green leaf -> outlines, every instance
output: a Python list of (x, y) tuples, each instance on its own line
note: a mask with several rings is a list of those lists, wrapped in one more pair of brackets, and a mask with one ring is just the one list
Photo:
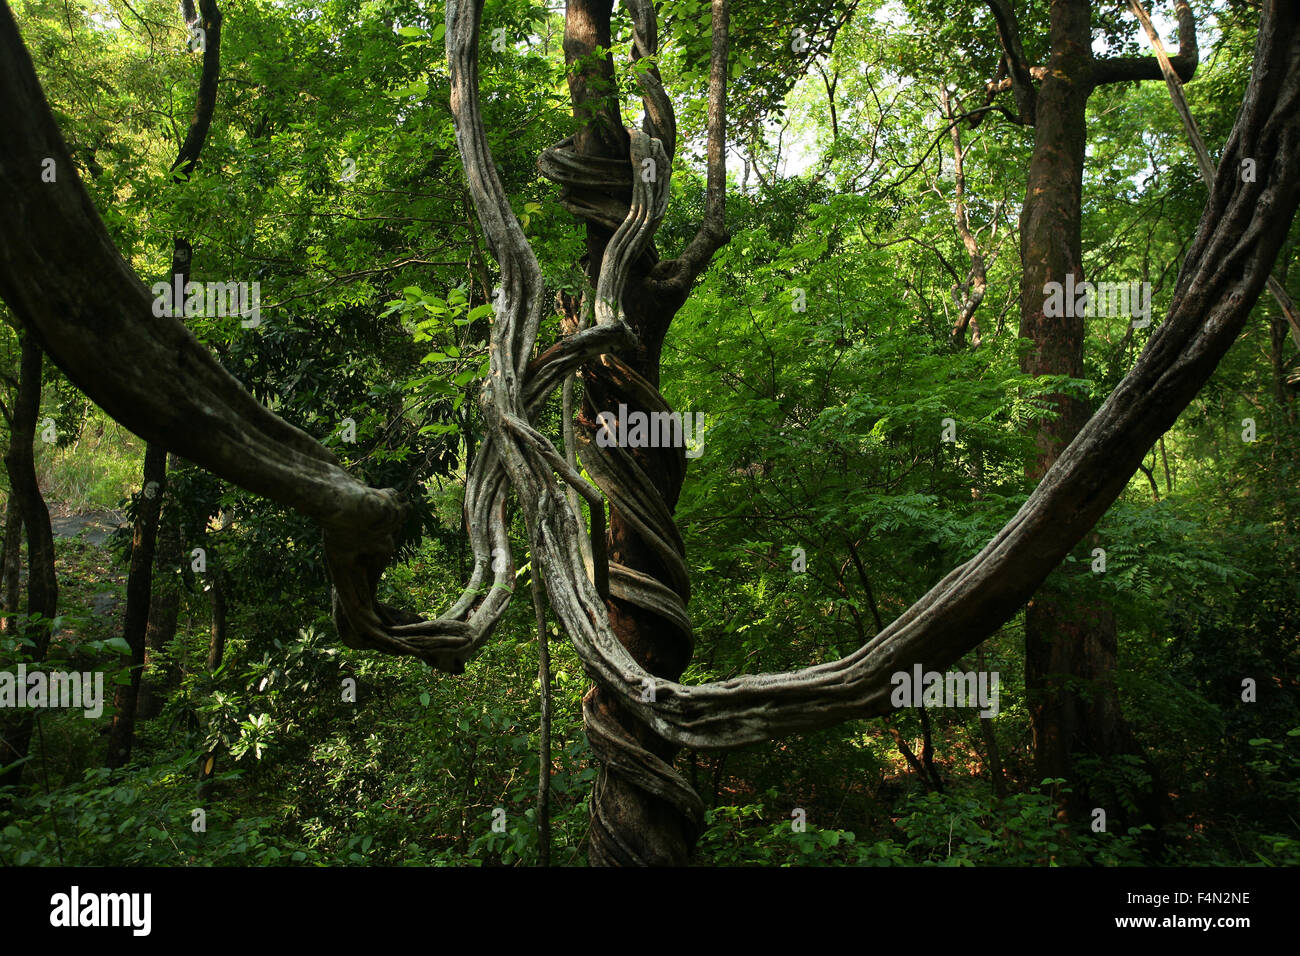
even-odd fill
[(426, 95), (428, 91), (427, 81), (420, 80), (400, 89), (393, 91), (390, 95), (395, 98), (422, 96)]
[(418, 433), (425, 434), (438, 435), (459, 433), (459, 426), (455, 424), (442, 424), (440, 423), (423, 426)]

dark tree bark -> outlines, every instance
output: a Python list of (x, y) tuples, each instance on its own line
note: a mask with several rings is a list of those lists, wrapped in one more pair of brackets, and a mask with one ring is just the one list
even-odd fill
[[(208, 673), (214, 673), (223, 663), (227, 633), (227, 609), (225, 587), (220, 569), (214, 568), (211, 575), (210, 593), (211, 603), (211, 615), (209, 649), (207, 659)], [(213, 791), (218, 750), (216, 745), (199, 759), (199, 801), (204, 802), (210, 799)]]
[(215, 672), (223, 662), (226, 643), (227, 625), (227, 604), (223, 576), (218, 569), (213, 569), (210, 586), (211, 614), (210, 639), (207, 666), (209, 672)]
[(160, 445), (147, 444), (143, 471), (144, 484), (136, 502), (136, 516), (127, 586), (127, 599), (123, 633), (130, 650), (123, 662), (131, 669), (129, 683), (118, 685), (115, 695), (115, 714), (110, 727), (106, 766), (118, 769), (129, 761), (133, 744), (139, 692), (146, 655), (146, 630), (148, 619), (156, 537), (166, 474), (166, 452)]
[[(1083, 376), (1084, 315), (1049, 317), (1044, 314), (1044, 285), (1049, 282), (1084, 281), (1081, 248), (1081, 192), (1086, 143), (1085, 120), (1091, 62), (1089, 0), (1058, 0), (1052, 6), (1050, 66), (1036, 97), (1036, 136), (1021, 219), (1021, 336), (1034, 344), (1020, 362), (1025, 374)], [(1099, 602), (1072, 600), (1055, 588), (1043, 587), (1028, 604), (1025, 623), (1026, 683), (1030, 701), (1038, 776), (1074, 778), (1071, 754), (1081, 749), (1109, 751), (1119, 708), (1110, 705), (1091, 710), (1085, 701), (1105, 702), (1113, 687), (1097, 687), (1098, 678), (1112, 674), (1115, 664), (1114, 616)], [(1090, 410), (1082, 399), (1066, 394), (1051, 395), (1057, 417), (1036, 420), (1035, 456), (1028, 469), (1030, 479), (1039, 481), (1088, 419)]]
[[(20, 585), (20, 573), (22, 556), (21, 539), (23, 528), (21, 510), (11, 492), (6, 505), (5, 536), (0, 580), (3, 585), (3, 609), (15, 614), (19, 607)], [(0, 630), (8, 631), (14, 626), (9, 618), (0, 622)]]
[[(34, 450), (42, 392), (43, 352), (31, 333), (23, 333), (22, 339), (19, 382), (11, 414), (10, 444), (4, 458), (12, 496), (26, 529), (28, 561), (27, 615), (39, 615), (39, 620), (25, 625), (25, 633), (35, 644), (23, 657), (28, 664), (44, 661), (51, 637), (51, 623), (56, 613), (58, 592), (53, 537), (48, 509), (41, 493), (34, 466)], [(8, 765), (27, 757), (33, 728), (33, 714), (30, 709), (7, 714), (0, 724), (0, 766)], [(20, 784), (23, 772), (22, 764), (0, 774), (0, 786)]]
[(1036, 90), (1033, 84), (1030, 66), (1023, 51), (1018, 23), (1008, 0), (986, 0), (994, 17), (1003, 54), (1002, 63), (1006, 76), (1005, 82), (1013, 90), (1020, 122), (1030, 125), (1035, 123), (1036, 99)]
[[(994, 793), (1000, 799), (1007, 795), (1007, 791), (1000, 751), (992, 717), (979, 716), (979, 725), (985, 747), (987, 764)], [(976, 650), (976, 664), (978, 671), (987, 671), (983, 647)]]
[[(1084, 377), (1085, 317), (1069, 307), (1059, 316), (1045, 315), (1046, 283), (1084, 282), (1081, 245), (1081, 194), (1086, 145), (1085, 117), (1088, 98), (1098, 83), (1129, 79), (1153, 79), (1162, 75), (1154, 57), (1095, 61), (1091, 48), (1091, 0), (1052, 0), (1050, 28), (1050, 62), (1034, 98), (1035, 144), (1021, 216), (1021, 335), (1033, 345), (1020, 359), (1025, 374)], [(1067, 778), (1072, 788), (1070, 806), (1080, 812), (1102, 801), (1113, 807), (1113, 796), (1092, 793), (1076, 771), (1073, 755), (1083, 753), (1102, 758), (1141, 752), (1122, 717), (1114, 677), (1117, 664), (1117, 632), (1113, 611), (1104, 600), (1068, 594), (1061, 582), (1048, 582), (1028, 604), (1025, 619), (1026, 679), (1034, 733), (1038, 777)], [(1036, 451), (1027, 471), (1029, 478), (1040, 481), (1091, 417), (1092, 410), (1083, 399), (1063, 393), (1050, 396), (1057, 415), (1036, 421)], [(1190, 9), (1179, 2), (1181, 52), (1176, 67), (1186, 80), (1196, 68), (1197, 55)], [(1148, 801), (1149, 822), (1160, 823), (1159, 801)]]
[[(173, 663), (159, 664), (177, 631), (183, 576), (181, 572), (183, 559), (179, 507), (172, 489), (168, 488), (160, 521), (157, 549), (155, 553), (155, 568), (161, 573), (151, 596), (145, 639), (145, 671), (154, 676), (143, 678), (137, 709), (137, 719), (150, 721), (160, 713), (167, 695), (177, 687), (180, 675)], [(176, 468), (175, 456), (169, 456), (171, 470)]]

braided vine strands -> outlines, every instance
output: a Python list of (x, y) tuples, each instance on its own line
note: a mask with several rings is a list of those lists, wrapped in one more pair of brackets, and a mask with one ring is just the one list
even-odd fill
[[(689, 650), (692, 630), (686, 608), (689, 586), (683, 546), (670, 510), (653, 484), (624, 448), (598, 448), (583, 431), (582, 459), (600, 491), (650, 545), (670, 574), (665, 582), (596, 554), (590, 582), (582, 547), (585, 540), (599, 553), (605, 530), (596, 527), (588, 540), (576, 514), (560, 495), (552, 470), (583, 492), (547, 439), (533, 431), (518, 404), (519, 379), (510, 373), (532, 349), (532, 337), (518, 337), (516, 329), (536, 326), (529, 318), (541, 300), (519, 300), (501, 310), (494, 331), (490, 386), (485, 392), (485, 410), (515, 442), (501, 454), (523, 505), (536, 561), (564, 582), (547, 581), (553, 602), (560, 593), (574, 613), (599, 619), (599, 626), (612, 635), (595, 576), (607, 573), (610, 595), (668, 620)], [(668, 205), (670, 156), (655, 132), (675, 138), (671, 107), (653, 70), (639, 73), (647, 115), (646, 130), (629, 130), (629, 161), (589, 160), (576, 154), (569, 139), (546, 152), (538, 163), (546, 174), (578, 195), (593, 185), (630, 184), (630, 201), (622, 208), (570, 199), (569, 209), (589, 222), (608, 227), (620, 215), (603, 253), (593, 304), (595, 329), (618, 329), (631, 336), (620, 306), (631, 267), (647, 249)], [(535, 288), (537, 268), (532, 252), (510, 212), (485, 146), (484, 131), (473, 107), (477, 99), (475, 42), (479, 9), (458, 5), (447, 14), (453, 109), (468, 180), (490, 244), (501, 263), (503, 287)], [(602, 793), (612, 773), (661, 799), (677, 812), (692, 840), (702, 824), (703, 803), (673, 768), (588, 701), (583, 709), (589, 741), (603, 768), (593, 799), (592, 862), (650, 862), (619, 842), (618, 827), (602, 816)], [(602, 369), (602, 381), (640, 408), (669, 411), (659, 391), (608, 352), (587, 367)], [(656, 47), (653, 6), (635, 3), (636, 56), (654, 55)], [(593, 516), (603, 514), (604, 500), (588, 498)]]
[[(502, 437), (489, 432), (467, 476), (464, 515), (475, 564), (469, 581), (455, 605), (433, 621), (376, 603), (373, 598), (379, 577), (395, 549), (394, 535), (401, 522), (401, 504), (392, 491), (394, 506), (385, 523), (375, 523), (364, 538), (326, 530), (326, 553), (334, 589), (333, 602), (334, 620), (344, 645), (421, 658), (437, 669), (458, 674), (491, 634), (512, 597), (515, 571), (507, 530), (505, 504), (510, 482), (498, 451)], [(623, 323), (590, 328), (566, 339), (527, 367), (528, 384), (524, 403), (527, 421), (532, 422), (549, 395), (575, 367), (606, 350), (626, 346), (632, 335)], [(539, 453), (577, 487), (592, 506), (599, 535), (594, 535), (602, 560), (596, 563), (603, 591), (603, 515), (598, 494), (546, 444)], [(529, 426), (524, 426), (531, 442), (535, 435)]]

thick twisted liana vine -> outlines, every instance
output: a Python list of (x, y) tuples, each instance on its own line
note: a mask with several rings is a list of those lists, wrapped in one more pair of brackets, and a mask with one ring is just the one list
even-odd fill
[[(490, 158), (478, 102), (476, 56), (481, 0), (448, 4), (447, 42), (458, 140), (476, 209), (502, 270), (502, 284), (518, 293), (497, 317), (487, 411), (490, 425), (500, 440), (499, 455), (523, 506), (531, 543), (553, 606), (589, 672), (662, 737), (683, 747), (728, 748), (890, 711), (890, 675), (913, 664), (943, 667), (980, 642), (1016, 611), (1121, 492), (1145, 452), (1200, 388), (1241, 328), (1295, 212), (1300, 170), (1294, 148), (1300, 140), (1300, 14), (1288, 5), (1266, 4), (1250, 88), (1221, 164), (1232, 170), (1248, 155), (1269, 171), (1267, 182), (1249, 183), (1231, 175), (1219, 178), (1179, 278), (1168, 316), (1132, 369), (1004, 529), (973, 558), (952, 571), (913, 606), (856, 652), (842, 659), (791, 672), (751, 675), (695, 686), (652, 677), (635, 662), (610, 628), (600, 595), (583, 567), (578, 519), (563, 503), (547, 465), (564, 459), (524, 421), (520, 372), (535, 335), (542, 300), (536, 260), (511, 210)], [(685, 630), (685, 571), (676, 534), (634, 473), (622, 474), (620, 450), (586, 444), (583, 459), (591, 475), (633, 519), (680, 579), (673, 588), (609, 574), (620, 588), (645, 586), (639, 597)], [(561, 147), (542, 162), (549, 176), (562, 167), (584, 183), (608, 182), (609, 161), (588, 165)], [(616, 235), (640, 236), (652, 210), (642, 182), (633, 176), (634, 200)], [(617, 268), (632, 248), (611, 242), (599, 285), (616, 292), (622, 282)], [(604, 320), (580, 336), (606, 327), (623, 329), (615, 299), (598, 291), (597, 308), (605, 300)], [(631, 170), (653, 146), (634, 134)], [(581, 488), (572, 475), (555, 468), (562, 478)]]

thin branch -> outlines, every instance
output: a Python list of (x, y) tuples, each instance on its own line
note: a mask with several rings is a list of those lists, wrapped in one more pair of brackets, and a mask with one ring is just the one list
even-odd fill
[(199, 16), (194, 14), (192, 3), (187, 0), (185, 14), (190, 29), (198, 29), (197, 24), (201, 19), (204, 41), (202, 71), (196, 100), (195, 113), (172, 167), (173, 180), (182, 180), (190, 176), (205, 142), (216, 105), (217, 85), (220, 69), (220, 36), (222, 15), (215, 0), (199, 0)]
[(703, 223), (678, 260), (679, 282), (688, 286), (707, 266), (715, 252), (730, 239), (725, 224), (728, 59), (729, 55), (729, 21), (728, 0), (712, 0), (712, 47), (710, 65), (708, 116), (707, 174), (705, 213)]
[(1031, 75), (1031, 68), (1024, 54), (1018, 22), (1008, 0), (986, 0), (995, 20), (1008, 74), (1006, 81), (1011, 87), (1015, 97), (1020, 122), (1031, 126), (1035, 124), (1036, 108), (1036, 92)]
[[(1140, 0), (1130, 0), (1130, 6), (1142, 25), (1152, 45), (1175, 106), (1197, 159), (1202, 178), (1209, 189), (1213, 190), (1216, 174), (1214, 166), (1182, 88), (1182, 81), (1165, 51), (1161, 40)], [(1300, 348), (1300, 315), (1294, 302), (1281, 282), (1270, 273), (1267, 282), (1267, 287), (1278, 303), (1288, 323), (1293, 341)]]
[(1118, 82), (1160, 79), (1167, 62), (1171, 65), (1182, 82), (1190, 82), (1199, 64), (1199, 52), (1194, 14), (1187, 0), (1174, 0), (1178, 26), (1179, 52), (1174, 58), (1146, 57), (1114, 57), (1095, 60), (1092, 71), (1092, 84), (1096, 86)]

